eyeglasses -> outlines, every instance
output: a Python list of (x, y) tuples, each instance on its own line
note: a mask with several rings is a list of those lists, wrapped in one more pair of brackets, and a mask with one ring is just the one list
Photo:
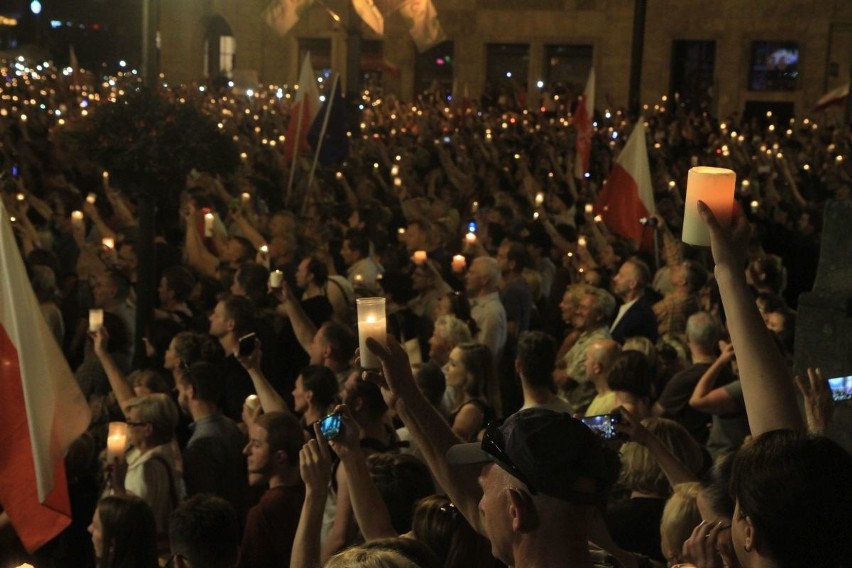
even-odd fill
[(481, 444), (481, 449), (497, 460), (503, 468), (507, 470), (510, 474), (525, 484), (530, 493), (535, 495), (537, 492), (526, 476), (514, 463), (505, 451), (505, 441), (502, 433), (496, 423), (492, 422), (486, 427)]

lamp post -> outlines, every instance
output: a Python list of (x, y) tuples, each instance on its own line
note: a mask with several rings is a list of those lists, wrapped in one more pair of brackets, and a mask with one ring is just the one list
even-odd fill
[(159, 78), (159, 57), (158, 34), (159, 12), (160, 3), (159, 0), (142, 0), (142, 8), (141, 69), (144, 82), (146, 86), (152, 88), (157, 85)]

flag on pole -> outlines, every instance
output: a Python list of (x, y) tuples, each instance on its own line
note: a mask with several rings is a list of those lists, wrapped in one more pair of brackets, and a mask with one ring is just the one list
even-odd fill
[(298, 22), (306, 10), (313, 4), (314, 0), (274, 0), (267, 5), (263, 13), (263, 18), (265, 22), (277, 32), (281, 36), (286, 35)]
[(595, 205), (595, 213), (601, 215), (603, 221), (614, 233), (630, 239), (645, 247), (652, 247), (652, 231), (646, 231), (640, 220), (648, 217), (655, 212), (652, 182), (647, 151), (644, 121), (640, 116), (626, 144), (619, 155), (604, 185)]
[(347, 158), (349, 147), (349, 140), (346, 134), (346, 102), (342, 95), (342, 89), (339, 83), (339, 76), (337, 76), (332, 86), (332, 95), (327, 98), (310, 127), (307, 137), (310, 144), (317, 152), (317, 161), (324, 166), (340, 163)]
[(400, 13), (406, 23), (417, 49), (421, 53), (446, 40), (446, 35), (438, 20), (436, 10), (431, 0), (409, 0), (400, 7)]
[(586, 174), (589, 170), (595, 99), (595, 79), (594, 66), (589, 71), (586, 87), (578, 103), (573, 121), (576, 132), (576, 152), (574, 164), (574, 177), (578, 179), (584, 179)]
[(90, 410), (61, 350), (41, 315), (38, 302), (32, 290), (5, 207), (0, 200), (0, 504), (8, 515), (13, 527), (28, 551), (33, 551), (49, 541), (71, 523), (71, 511), (63, 457), (72, 442), (88, 428), (90, 421)]
[(374, 0), (352, 0), (352, 4), (360, 18), (377, 34), (380, 36), (384, 35), (384, 17), (378, 6), (375, 4)]
[(843, 105), (849, 96), (850, 83), (847, 83), (836, 88), (824, 94), (817, 102), (813, 110), (815, 112), (821, 111), (833, 105)]
[(292, 161), (294, 155), (310, 149), (307, 137), (310, 127), (317, 115), (320, 107), (319, 94), (316, 85), (316, 78), (310, 60), (310, 51), (305, 56), (301, 69), (299, 80), (299, 85), (294, 104), (291, 109), (289, 122), (285, 140), (285, 157), (288, 162)]

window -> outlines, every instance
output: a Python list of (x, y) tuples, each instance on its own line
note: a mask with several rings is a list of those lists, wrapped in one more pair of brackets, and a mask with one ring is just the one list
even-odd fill
[(415, 65), (415, 93), (417, 94), (425, 92), (437, 84), (443, 94), (448, 95), (452, 93), (454, 74), (454, 45), (452, 41), (445, 41), (416, 56)]
[(715, 41), (679, 41), (673, 42), (671, 72), (671, 95), (677, 94), (676, 98), (683, 107), (689, 110), (710, 111), (712, 103), (711, 90), (714, 81)]
[(507, 104), (526, 107), (526, 98), (529, 62), (529, 44), (487, 44), (486, 76), (486, 91), (487, 95), (497, 101), (504, 100)]
[(310, 61), (316, 77), (323, 80), (316, 85), (321, 94), (326, 88), (331, 89), (329, 78), (330, 79), (332, 75), (331, 48), (331, 39), (327, 38), (299, 38), (299, 51), (298, 68), (300, 73), (302, 63), (307, 52), (310, 52)]
[(799, 48), (797, 43), (789, 42), (753, 41), (751, 47), (751, 61), (749, 77), (749, 90), (756, 91), (791, 91), (796, 90), (798, 83)]
[(586, 85), (589, 73), (593, 64), (593, 47), (589, 45), (547, 45), (544, 50), (545, 58), (542, 79), (545, 87), (558, 94), (569, 92), (576, 96), (582, 93)]

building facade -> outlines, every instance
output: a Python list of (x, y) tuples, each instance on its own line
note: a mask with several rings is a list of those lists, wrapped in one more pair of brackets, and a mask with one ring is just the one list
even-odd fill
[[(223, 72), (228, 76), (275, 84), (296, 82), (300, 59), (309, 49), (315, 69), (340, 72), (344, 78), (358, 63), (346, 64), (353, 36), (359, 37), (361, 84), (377, 84), (407, 101), (436, 81), (446, 89), (466, 90), (473, 98), (490, 89), (524, 91), (529, 107), (538, 105), (538, 93), (559, 84), (575, 92), (582, 89), (592, 65), (596, 74), (596, 106), (600, 109), (627, 106), (628, 99), (635, 2), (626, 0), (433, 0), (448, 40), (425, 53), (418, 53), (399, 16), (386, 17), (384, 38), (372, 33), (344, 0), (316, 1), (284, 38), (277, 35), (261, 18), (269, 0), (163, 0), (159, 20), (162, 71), (170, 81), (195, 81)], [(852, 2), (777, 0), (721, 0), (711, 5), (697, 0), (643, 0), (646, 6), (640, 97), (641, 103), (656, 104), (664, 95), (680, 97), (691, 105), (721, 116), (773, 108), (783, 115), (805, 117), (822, 94), (849, 81), (852, 64)]]

